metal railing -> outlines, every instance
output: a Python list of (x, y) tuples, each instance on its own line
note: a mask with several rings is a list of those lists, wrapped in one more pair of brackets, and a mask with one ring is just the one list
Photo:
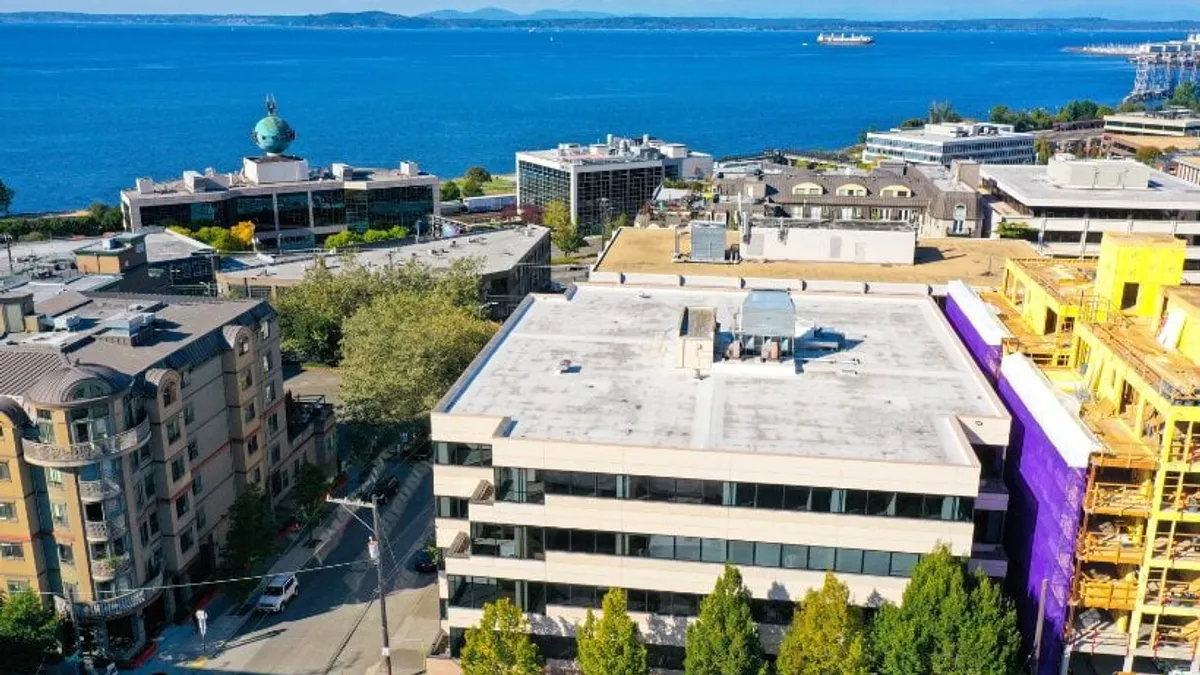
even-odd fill
[(1086, 577), (1078, 582), (1075, 596), (1078, 603), (1083, 606), (1106, 609), (1115, 609), (1132, 610), (1136, 604), (1137, 596), (1137, 582), (1087, 578)]
[(129, 570), (131, 563), (128, 553), (120, 556), (112, 556), (91, 562), (91, 571), (94, 578), (98, 581), (108, 581)]
[(96, 462), (104, 458), (118, 456), (134, 451), (150, 440), (150, 420), (146, 418), (134, 427), (115, 435), (91, 441), (76, 443), (64, 446), (36, 441), (23, 441), (24, 457), (32, 464), (44, 466), (79, 466)]
[(1078, 553), (1081, 558), (1096, 562), (1107, 562), (1115, 564), (1141, 564), (1143, 557), (1144, 547), (1129, 540), (1126, 535), (1116, 533), (1108, 534), (1093, 532), (1084, 532), (1081, 537), (1078, 548)]
[(80, 480), (78, 483), (80, 497), (83, 501), (94, 502), (98, 502), (118, 496), (122, 489), (120, 484), (115, 477), (106, 476), (98, 480)]
[(130, 614), (148, 604), (155, 598), (162, 589), (163, 576), (161, 572), (152, 578), (143, 586), (120, 596), (87, 603), (79, 602), (75, 603), (75, 611), (78, 618), (86, 620), (102, 620)]
[(128, 529), (123, 518), (103, 521), (85, 521), (85, 532), (87, 540), (96, 541), (106, 541), (118, 538), (127, 533)]

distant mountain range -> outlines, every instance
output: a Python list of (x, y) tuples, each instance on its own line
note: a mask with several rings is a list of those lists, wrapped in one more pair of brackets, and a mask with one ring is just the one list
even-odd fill
[(947, 30), (970, 31), (1162, 31), (1183, 37), (1182, 32), (1200, 30), (1200, 21), (1139, 21), (1081, 17), (1066, 19), (1059, 18), (881, 21), (794, 18), (768, 19), (721, 17), (677, 17), (621, 16), (600, 13), (546, 10), (523, 16), (496, 7), (468, 12), (445, 10), (414, 17), (383, 12), (331, 13), (315, 15), (203, 15), (96, 14), (57, 12), (30, 12), (0, 13), (0, 23), (36, 23), (261, 26), (348, 29), (358, 28), (399, 29), (541, 28), (583, 30), (748, 30), (771, 31), (928, 31)]

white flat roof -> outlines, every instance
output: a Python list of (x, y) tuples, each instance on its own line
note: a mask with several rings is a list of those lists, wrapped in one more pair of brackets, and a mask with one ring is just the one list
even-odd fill
[[(697, 381), (692, 370), (673, 367), (667, 361), (684, 307), (714, 307), (723, 332), (733, 325), (748, 291), (621, 287), (583, 284), (567, 295), (533, 295), (508, 322), (437, 409), (440, 414), (511, 418), (510, 437), (613, 445), (688, 448), (926, 464), (971, 465), (970, 449), (947, 432), (955, 416), (1008, 419), (1006, 412), (931, 299), (830, 294), (792, 294), (799, 320), (845, 334), (846, 347), (840, 352), (799, 363), (717, 362), (710, 376)], [(570, 359), (574, 372), (559, 374), (557, 365)]]
[[(449, 267), (456, 259), (479, 258), (483, 266), (480, 273), (485, 276), (507, 271), (520, 261), (549, 234), (549, 229), (541, 226), (531, 225), (523, 227), (494, 230), (480, 230), (450, 238), (414, 243), (410, 237), (398, 245), (357, 249), (355, 256), (358, 264), (370, 267), (382, 267), (392, 264), (400, 265), (415, 259), (436, 269)], [(314, 254), (289, 255), (285, 254), (270, 257), (277, 261), (269, 264), (264, 257), (252, 255), (222, 258), (220, 274), (226, 278), (269, 278), (273, 280), (300, 280), (315, 263)], [(336, 272), (343, 264), (337, 257), (328, 257), (325, 266)]]
[(1150, 188), (1140, 189), (1095, 189), (1058, 186), (1049, 180), (1047, 165), (982, 165), (980, 169), (981, 178), (994, 180), (998, 187), (1028, 207), (1121, 208), (1136, 210), (1150, 210), (1154, 209), (1200, 211), (1200, 187), (1160, 171), (1150, 170)]

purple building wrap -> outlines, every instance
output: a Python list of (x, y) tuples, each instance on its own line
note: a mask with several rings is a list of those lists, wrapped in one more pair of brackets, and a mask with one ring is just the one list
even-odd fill
[(953, 295), (948, 295), (945, 302), (945, 313), (950, 323), (980, 368), (994, 385), (999, 374), (1000, 364), (1002, 357), (1002, 348), (1001, 344), (991, 345), (983, 338), (980, 332), (971, 322)]
[(1027, 640), (1032, 640), (1038, 613), (1038, 600), (1042, 579), (1048, 580), (1044, 612), (1045, 620), (1039, 675), (1057, 675), (1061, 663), (1076, 545), (1086, 482), (1086, 470), (1071, 467), (1006, 379), (1001, 375), (998, 392), (1013, 416), (1012, 439), (1006, 460), (1005, 479), (1010, 494), (1006, 525), (1006, 551), (1009, 557), (1008, 586), (1017, 604), (1022, 631)]
[[(1018, 361), (1010, 364), (1003, 356), (1001, 340), (1010, 335), (983, 301), (965, 285), (954, 284), (944, 305), (948, 320), (982, 370), (997, 384), (998, 394), (1013, 417), (1011, 437), (1005, 463), (1005, 480), (1009, 493), (1009, 506), (1006, 518), (1005, 547), (1009, 561), (1007, 585), (1015, 601), (1027, 649), (1032, 649), (1042, 580), (1047, 581), (1042, 648), (1039, 660), (1039, 675), (1058, 675), (1062, 658), (1075, 551), (1086, 481), (1086, 460), (1076, 450), (1056, 447), (1038, 419), (1053, 420), (1062, 428), (1064, 420), (1051, 414), (1045, 400), (1029, 404), (1006, 375), (1021, 377), (1021, 391), (1030, 396), (1052, 397), (1050, 387), (1023, 356), (1007, 357)], [(1069, 416), (1065, 410), (1059, 410), (1059, 416)], [(1060, 433), (1057, 438), (1074, 438)]]

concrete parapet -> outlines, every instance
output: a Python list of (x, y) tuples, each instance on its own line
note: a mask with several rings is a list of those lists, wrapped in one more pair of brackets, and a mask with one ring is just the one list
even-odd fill
[(927, 295), (931, 294), (931, 288), (928, 284), (914, 283), (876, 282), (867, 282), (867, 292), (874, 294), (905, 295)]
[(810, 292), (856, 293), (861, 294), (867, 292), (867, 286), (866, 282), (848, 281), (818, 280), (805, 280), (804, 285), (804, 290)]
[(683, 279), (680, 275), (632, 273), (623, 273), (623, 284), (630, 285), (669, 286), (679, 287), (683, 285)]
[(804, 290), (805, 285), (803, 280), (797, 279), (770, 278), (752, 277), (748, 277), (743, 279), (745, 288), (768, 290), (786, 290), (797, 291)]

